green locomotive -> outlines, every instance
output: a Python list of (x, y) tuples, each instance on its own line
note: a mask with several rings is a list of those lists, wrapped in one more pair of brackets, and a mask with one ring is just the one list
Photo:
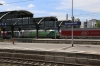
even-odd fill
[[(22, 30), (20, 31), (14, 31), (13, 33), (13, 37), (20, 38), (36, 38), (37, 36), (37, 31), (35, 30)], [(56, 30), (38, 30), (38, 38), (54, 38), (52, 39), (56, 38), (60, 38), (60, 33)], [(10, 31), (5, 31), (4, 33), (4, 37), (8, 37), (11, 38), (12, 34), (12, 32)], [(1, 30), (1, 36), (3, 36), (3, 32)]]
[[(58, 31), (56, 30), (38, 30), (38, 37), (41, 38), (56, 38), (54, 37), (59, 38), (60, 36), (60, 35)], [(33, 38), (37, 37), (37, 33), (36, 30), (24, 30), (20, 32), (20, 37), (24, 38), (28, 37), (26, 38)]]

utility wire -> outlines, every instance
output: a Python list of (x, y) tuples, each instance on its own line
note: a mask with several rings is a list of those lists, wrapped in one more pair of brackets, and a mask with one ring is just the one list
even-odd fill
[(8, 3), (4, 3), (4, 4), (8, 4), (19, 3), (23, 2), (34, 1), (32, 0), (22, 0), (24, 1), (12, 2)]

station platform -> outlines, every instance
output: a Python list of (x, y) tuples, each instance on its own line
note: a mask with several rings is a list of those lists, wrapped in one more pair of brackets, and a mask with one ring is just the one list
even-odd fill
[[(28, 61), (32, 61), (33, 63), (33, 60), (37, 60), (39, 64), (40, 63), (42, 63), (39, 61), (43, 61), (41, 62), (45, 64), (49, 63), (52, 63), (63, 64), (63, 66), (67, 66), (65, 65), (68, 64), (79, 64), (75, 66), (81, 65), (79, 66), (99, 66), (100, 64), (100, 45), (88, 45), (74, 44), (74, 46), (73, 48), (71, 44), (62, 44), (46, 43), (21, 43), (15, 42), (15, 44), (13, 44), (10, 42), (0, 42), (0, 58), (6, 58), (8, 61), (8, 58), (12, 59), (11, 58), (14, 60), (15, 59), (19, 60), (17, 59), (20, 58), (20, 60), (24, 62), (25, 60)], [(62, 66), (61, 64), (60, 66)], [(72, 65), (68, 65), (70, 66)]]
[(25, 50), (31, 50), (44, 51), (51, 51), (60, 52), (64, 52), (77, 53), (83, 53), (96, 54), (100, 54), (100, 45), (85, 45), (81, 44), (83, 45), (79, 44), (74, 44), (74, 46), (73, 48), (71, 44), (61, 44), (47, 43), (20, 43), (16, 42), (13, 44), (10, 42), (0, 42), (0, 49), (12, 49)]

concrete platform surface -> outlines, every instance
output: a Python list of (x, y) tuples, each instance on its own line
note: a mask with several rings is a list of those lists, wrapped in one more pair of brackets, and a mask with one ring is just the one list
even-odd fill
[(41, 51), (45, 51), (58, 52), (62, 52), (75, 53), (80, 53), (93, 54), (100, 54), (100, 45), (88, 45), (74, 44), (74, 47), (71, 46), (71, 44), (59, 44), (45, 43), (17, 43), (13, 44), (10, 42), (0, 42), (0, 49), (11, 49), (24, 50), (32, 50)]

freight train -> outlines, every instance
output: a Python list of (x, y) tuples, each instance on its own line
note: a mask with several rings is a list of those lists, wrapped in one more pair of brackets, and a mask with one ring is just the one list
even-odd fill
[[(58, 30), (39, 30), (38, 33), (38, 38), (53, 38), (53, 40), (56, 36), (57, 39), (62, 38), (63, 39), (68, 38), (72, 38), (72, 29), (61, 29), (58, 33)], [(92, 39), (96, 38), (95, 39), (99, 38), (100, 40), (100, 29), (98, 28), (77, 28), (75, 29), (74, 27), (73, 32), (73, 38), (77, 39), (84, 38), (94, 38)], [(37, 33), (36, 30), (23, 30), (19, 31), (14, 31), (14, 37), (25, 38), (36, 38), (37, 37)], [(12, 34), (11, 35), (11, 31), (7, 31), (3, 32), (1, 30), (1, 37), (7, 37), (11, 38)]]

